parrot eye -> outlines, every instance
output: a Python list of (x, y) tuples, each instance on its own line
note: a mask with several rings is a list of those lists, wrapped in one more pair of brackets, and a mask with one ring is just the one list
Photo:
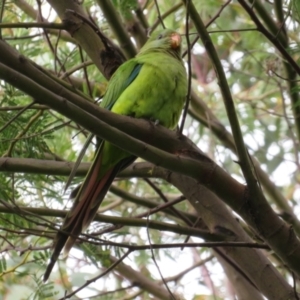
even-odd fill
[(163, 38), (163, 36), (164, 35), (160, 34), (157, 39), (159, 40)]

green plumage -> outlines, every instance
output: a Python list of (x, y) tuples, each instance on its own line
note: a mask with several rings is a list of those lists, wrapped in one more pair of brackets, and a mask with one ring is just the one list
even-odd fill
[[(136, 57), (126, 62), (119, 67), (110, 80), (107, 90), (102, 102), (101, 106), (115, 113), (132, 117), (152, 120), (170, 129), (174, 129), (177, 124), (184, 104), (187, 91), (187, 82), (185, 69), (181, 57), (180, 35), (173, 30), (165, 29), (152, 35)], [(67, 253), (74, 244), (78, 235), (89, 226), (95, 215), (113, 180), (118, 172), (134, 161), (135, 157), (130, 154), (103, 140), (98, 149), (93, 163), (82, 185), (77, 194), (72, 207), (54, 241), (54, 250), (44, 277), (46, 281), (62, 249)]]

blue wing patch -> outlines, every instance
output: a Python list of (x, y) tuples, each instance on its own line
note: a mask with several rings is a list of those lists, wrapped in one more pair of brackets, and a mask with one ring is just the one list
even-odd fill
[[(133, 69), (130, 75), (124, 83), (123, 86), (125, 90), (135, 79), (138, 75), (142, 67), (142, 64), (137, 64)], [(111, 110), (111, 109), (115, 103), (115, 101), (114, 101), (107, 106), (105, 108), (109, 110)]]
[(132, 71), (130, 75), (126, 81), (125, 84), (126, 88), (127, 87), (133, 82), (138, 75), (141, 69), (142, 65), (143, 64), (137, 64)]

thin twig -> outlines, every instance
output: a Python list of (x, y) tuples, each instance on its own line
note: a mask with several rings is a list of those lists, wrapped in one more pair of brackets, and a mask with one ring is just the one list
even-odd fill
[[(2, 19), (3, 21), (4, 10), (5, 4), (5, 0), (3, 0), (1, 4), (0, 17), (0, 25), (1, 27)], [(2, 39), (2, 30), (1, 30), (0, 31), (0, 39)], [(0, 27), (0, 29), (2, 28)]]
[(47, 29), (45, 28), (53, 29), (62, 30), (66, 29), (66, 26), (62, 23), (49, 23), (37, 22), (33, 23), (29, 22), (24, 22), (20, 23), (0, 23), (0, 28), (38, 28), (42, 28)]
[(159, 6), (157, 2), (157, 0), (154, 0), (154, 1), (156, 8), (158, 16), (158, 18), (161, 24), (164, 29), (166, 28), (164, 24), (163, 19), (160, 12)]
[(185, 122), (191, 97), (191, 83), (192, 79), (191, 60), (191, 48), (189, 36), (189, 14), (190, 0), (187, 0), (186, 7), (186, 22), (185, 20), (186, 32), (187, 49), (188, 57), (188, 86), (186, 100), (181, 122), (179, 130), (179, 133), (182, 134), (183, 132)]
[(23, 107), (22, 108), (17, 114), (4, 125), (0, 128), (0, 133), (4, 130), (15, 120), (34, 104), (37, 102), (33, 101), (31, 103)]
[(297, 73), (299, 76), (300, 74), (300, 67), (297, 63), (291, 56), (285, 48), (276, 37), (265, 28), (260, 21), (253, 10), (252, 9), (244, 0), (238, 0), (238, 1), (248, 14), (256, 25), (258, 30), (259, 31), (271, 42), (282, 55), (289, 63)]
[[(147, 235), (150, 248), (152, 259), (154, 263), (155, 264), (157, 269), (164, 284), (172, 299), (176, 300), (176, 299), (171, 291), (168, 286), (167, 282), (166, 282), (164, 277), (155, 258), (154, 252), (152, 247), (151, 240), (149, 232), (149, 228), (147, 226)], [(148, 214), (147, 221), (149, 221), (149, 216)]]
[(180, 2), (176, 4), (163, 14), (162, 14), (160, 18), (156, 18), (158, 19), (152, 24), (151, 29), (150, 31), (154, 31), (160, 23), (161, 22), (161, 18), (162, 20), (169, 16), (169, 15), (173, 13), (183, 5), (183, 4), (184, 3)]
[[(161, 198), (165, 203), (169, 203), (169, 200), (165, 196), (161, 190), (148, 178), (143, 178), (143, 180), (149, 184), (152, 188)], [(188, 225), (191, 226), (193, 225), (191, 221), (179, 211), (175, 208), (174, 207), (170, 207), (173, 212)], [(182, 198), (185, 199), (185, 198), (186, 197)]]
[(231, 0), (229, 0), (223, 4), (217, 12), (210, 20), (206, 25), (206, 29), (207, 28), (218, 18), (219, 18), (223, 10), (230, 4)]
[(57, 300), (62, 300), (67, 299), (71, 297), (80, 291), (87, 286), (94, 282), (103, 277), (113, 270), (118, 265), (133, 251), (129, 250), (124, 254), (123, 254), (121, 258), (117, 261), (114, 263), (102, 273), (99, 275), (89, 280), (87, 280), (85, 284), (84, 284), (80, 287), (76, 289), (72, 292)]
[[(209, 21), (205, 26), (207, 28), (220, 16), (222, 12), (225, 8), (227, 6), (228, 6), (231, 1), (232, 0), (229, 0), (225, 3), (224, 3), (218, 11)], [(199, 39), (199, 34), (193, 41), (190, 48), (192, 49), (196, 43)], [(190, 51), (188, 46), (188, 49), (183, 53), (182, 57), (183, 57)], [(188, 6), (188, 1), (187, 4)]]
[(293, 284), (293, 288), (294, 294), (296, 299), (299, 300), (299, 298), (297, 290), (297, 280), (294, 272), (292, 270), (291, 275), (292, 273)]
[(92, 99), (93, 97), (93, 95), (90, 82), (89, 79), (87, 69), (85, 63), (84, 65), (85, 61), (83, 56), (83, 52), (81, 47), (79, 45), (79, 52), (82, 64), (83, 64), (83, 69), (86, 85), (87, 83), (87, 87), (89, 92), (89, 95)]

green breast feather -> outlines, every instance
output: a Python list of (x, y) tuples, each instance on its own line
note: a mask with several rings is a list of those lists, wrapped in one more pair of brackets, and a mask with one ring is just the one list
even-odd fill
[(142, 118), (149, 119), (153, 121), (159, 121), (159, 124), (171, 129), (176, 127), (186, 96), (186, 77), (185, 70), (181, 62), (165, 53), (149, 53), (135, 59), (137, 63), (142, 65), (139, 73), (134, 80), (122, 93), (111, 109), (114, 113), (131, 116), (137, 118)]

